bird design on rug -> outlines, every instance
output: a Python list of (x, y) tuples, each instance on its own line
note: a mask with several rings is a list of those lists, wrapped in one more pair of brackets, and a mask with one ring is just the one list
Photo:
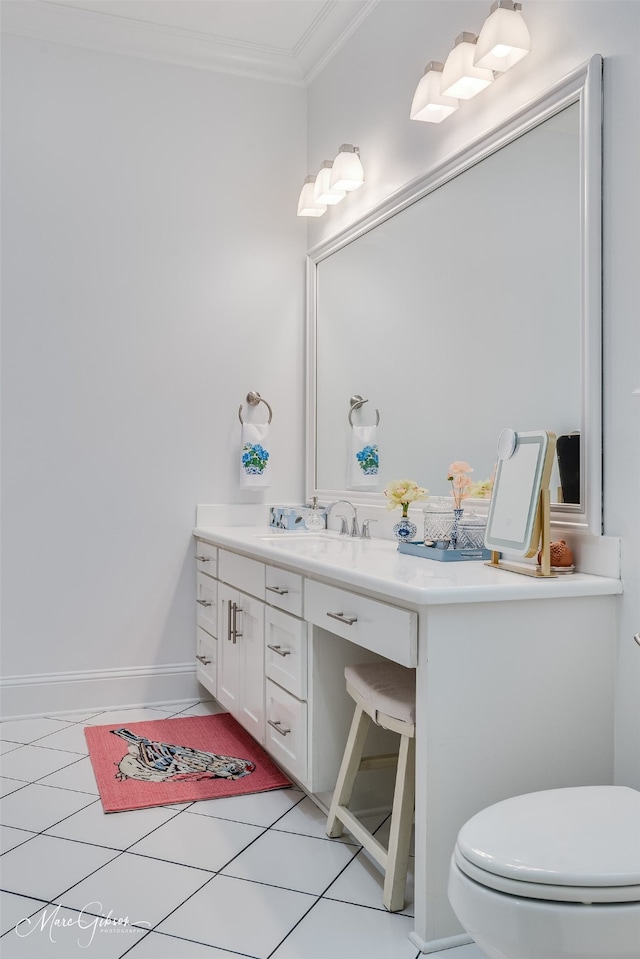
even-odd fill
[(110, 730), (115, 735), (119, 736), (128, 742), (128, 751), (119, 762), (116, 779), (123, 781), (129, 779), (151, 782), (195, 781), (216, 778), (236, 780), (252, 773), (256, 767), (252, 761), (244, 759), (219, 755), (183, 746), (160, 742), (155, 742), (133, 733), (125, 728)]

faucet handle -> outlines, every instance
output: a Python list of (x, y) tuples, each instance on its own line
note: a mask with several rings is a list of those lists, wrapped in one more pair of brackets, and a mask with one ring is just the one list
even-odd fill
[(347, 517), (343, 514), (336, 514), (336, 518), (341, 521), (340, 530), (340, 535), (349, 535), (349, 532), (347, 524)]
[(378, 522), (378, 520), (374, 518), (364, 518), (362, 525), (362, 530), (359, 538), (366, 539), (370, 539), (370, 524), (373, 522)]

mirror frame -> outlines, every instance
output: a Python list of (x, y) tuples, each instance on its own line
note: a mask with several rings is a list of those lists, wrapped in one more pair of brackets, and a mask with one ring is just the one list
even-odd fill
[[(345, 498), (360, 504), (385, 505), (383, 492), (322, 489), (317, 487), (317, 465), (316, 394), (317, 266), (326, 258), (573, 103), (579, 103), (580, 127), (580, 291), (582, 384), (581, 389), (581, 421), (580, 504), (552, 504), (551, 517), (553, 525), (584, 528), (599, 536), (603, 533), (602, 496), (602, 243), (602, 56), (595, 56), (561, 80), (541, 96), (531, 101), (486, 134), (396, 191), (349, 227), (312, 248), (307, 254), (307, 280), (306, 493), (309, 503), (314, 495), (322, 502)], [(482, 507), (484, 500), (473, 500), (474, 506)], [(517, 430), (518, 423), (504, 423)]]

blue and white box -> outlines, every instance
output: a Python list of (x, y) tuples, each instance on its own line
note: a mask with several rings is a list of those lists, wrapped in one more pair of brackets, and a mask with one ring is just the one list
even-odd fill
[[(311, 507), (299, 506), (290, 507), (284, 506), (270, 506), (270, 526), (275, 528), (292, 531), (308, 530), (305, 518)], [(321, 528), (326, 528), (326, 509), (322, 507), (318, 507), (314, 512), (322, 518), (323, 524)]]

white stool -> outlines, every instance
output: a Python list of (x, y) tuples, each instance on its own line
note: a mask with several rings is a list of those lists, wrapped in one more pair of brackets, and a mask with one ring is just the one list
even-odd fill
[[(344, 825), (383, 868), (385, 872), (383, 899), (385, 907), (391, 912), (403, 909), (414, 808), (415, 782), (415, 671), (390, 662), (346, 666), (345, 673), (347, 691), (357, 704), (329, 812), (326, 830), (329, 837), (341, 836)], [(388, 848), (384, 847), (348, 809), (357, 773), (362, 770), (375, 769), (396, 764), (397, 768)], [(366, 737), (372, 722), (400, 735), (399, 754), (362, 757)]]

